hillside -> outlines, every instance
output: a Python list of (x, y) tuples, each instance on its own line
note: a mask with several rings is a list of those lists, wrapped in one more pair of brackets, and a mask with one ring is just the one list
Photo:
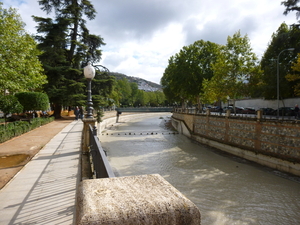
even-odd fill
[(131, 76), (127, 76), (127, 75), (115, 72), (110, 72), (110, 75), (114, 76), (117, 80), (120, 79), (126, 78), (129, 82), (132, 82), (137, 83), (139, 89), (142, 90), (151, 92), (158, 91), (162, 91), (162, 86), (153, 82), (149, 81), (136, 77)]

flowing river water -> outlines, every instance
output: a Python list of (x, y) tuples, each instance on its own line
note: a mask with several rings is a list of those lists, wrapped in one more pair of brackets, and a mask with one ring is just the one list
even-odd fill
[(201, 213), (201, 225), (246, 225), (250, 224), (277, 225), (292, 225), (300, 224), (300, 178), (291, 176), (266, 168), (236, 157), (221, 153), (215, 149), (194, 142), (188, 138), (169, 129), (165, 125), (172, 115), (168, 113), (149, 113), (147, 114), (137, 114), (133, 116), (120, 116), (119, 123), (112, 125), (99, 136), (103, 148), (107, 153), (109, 161), (115, 172), (116, 176), (127, 176), (149, 174), (159, 174), (193, 202), (197, 205)]

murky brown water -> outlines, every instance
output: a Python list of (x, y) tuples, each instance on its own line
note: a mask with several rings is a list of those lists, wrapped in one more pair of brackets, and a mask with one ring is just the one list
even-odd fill
[(30, 156), (26, 154), (15, 154), (17, 155), (0, 156), (0, 168), (7, 168), (20, 165), (27, 160)]
[(245, 160), (223, 154), (206, 146), (200, 145), (179, 134), (174, 134), (164, 127), (164, 120), (172, 114), (148, 114), (141, 116), (134, 115), (130, 121), (124, 117), (120, 117), (121, 123), (117, 126), (113, 126), (113, 130), (109, 130), (99, 137), (103, 147), (107, 152), (110, 163), (115, 170), (118, 176), (149, 174), (159, 174), (185, 195), (200, 208), (202, 219), (202, 225), (221, 225), (228, 224), (245, 225), (252, 224), (281, 225), (300, 224), (300, 179), (251, 163)]

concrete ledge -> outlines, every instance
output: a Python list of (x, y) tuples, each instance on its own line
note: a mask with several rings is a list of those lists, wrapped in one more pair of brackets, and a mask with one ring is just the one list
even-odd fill
[(190, 138), (191, 138), (191, 134), (189, 130), (183, 121), (178, 120), (174, 118), (172, 118), (171, 122), (173, 127), (181, 134), (182, 134)]
[(152, 175), (146, 175), (125, 177), (85, 180), (80, 183), (79, 190), (77, 197), (77, 224), (104, 224), (108, 225), (113, 224), (159, 224), (163, 225), (168, 224), (176, 224), (189, 225), (200, 224), (200, 212), (196, 205), (188, 199), (164, 179), (159, 175), (156, 174)]
[(200, 143), (216, 148), (220, 150), (240, 157), (257, 163), (268, 167), (292, 174), (298, 176), (300, 176), (300, 164), (287, 161), (273, 157), (264, 155), (262, 154), (257, 154), (254, 152), (235, 147), (218, 142), (194, 135), (193, 134), (192, 139)]

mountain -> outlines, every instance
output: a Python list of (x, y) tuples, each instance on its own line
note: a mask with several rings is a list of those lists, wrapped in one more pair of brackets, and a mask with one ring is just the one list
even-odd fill
[(110, 75), (114, 76), (116, 79), (117, 80), (125, 78), (130, 82), (138, 83), (137, 84), (139, 89), (142, 90), (150, 92), (158, 91), (162, 91), (162, 86), (153, 82), (149, 81), (146, 80), (141, 78), (130, 76), (125, 75), (125, 74), (114, 72), (110, 72)]

